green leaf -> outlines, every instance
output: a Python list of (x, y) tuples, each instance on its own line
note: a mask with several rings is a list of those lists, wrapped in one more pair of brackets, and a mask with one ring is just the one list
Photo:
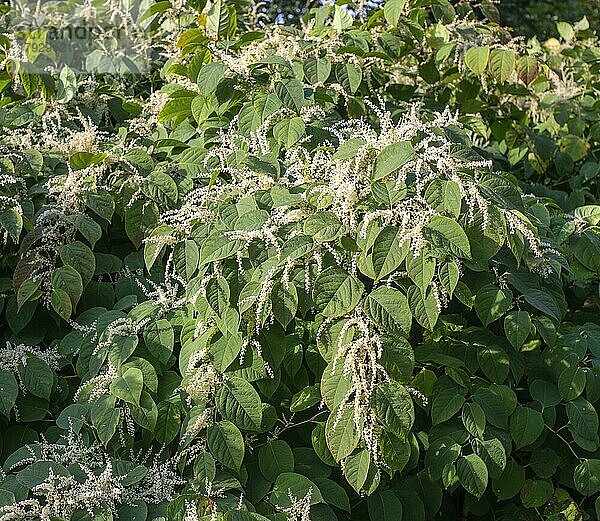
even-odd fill
[(515, 70), (516, 62), (514, 51), (498, 48), (492, 50), (490, 56), (489, 65), (493, 76), (501, 83), (505, 83), (511, 76)]
[(490, 56), (490, 50), (489, 46), (483, 46), (479, 47), (470, 47), (465, 54), (464, 59), (467, 66), (474, 74), (480, 76), (487, 68), (488, 61)]
[(74, 241), (74, 242), (59, 246), (58, 251), (61, 259), (64, 264), (75, 268), (81, 277), (83, 285), (85, 285), (91, 281), (96, 269), (96, 261), (93, 251), (86, 245), (79, 241)]
[(493, 478), (497, 478), (501, 476), (506, 466), (507, 461), (505, 448), (501, 441), (495, 437), (487, 440), (476, 440), (475, 445), (475, 451), (485, 463), (488, 469), (489, 475)]
[(336, 410), (346, 395), (350, 390), (352, 383), (350, 379), (344, 375), (343, 361), (339, 360), (336, 364), (330, 363), (324, 370), (321, 379), (321, 394), (326, 404), (330, 410)]
[(329, 242), (338, 239), (344, 232), (344, 227), (340, 220), (334, 213), (326, 211), (319, 211), (309, 216), (305, 221), (303, 226), (303, 230), (306, 235), (311, 237), (318, 242)]
[(287, 80), (276, 81), (274, 88), (275, 92), (283, 105), (297, 113), (299, 113), (301, 108), (304, 106), (304, 93), (302, 84), (296, 79), (285, 79)]
[(539, 402), (543, 407), (553, 407), (559, 404), (561, 400), (561, 397), (559, 392), (557, 386), (550, 382), (544, 380), (536, 379), (529, 383), (529, 391), (533, 399)]
[(506, 336), (514, 348), (518, 350), (520, 349), (529, 335), (532, 323), (529, 313), (525, 311), (516, 311), (507, 314), (504, 320), (504, 329)]
[(157, 441), (166, 445), (172, 442), (179, 432), (181, 420), (179, 407), (174, 403), (167, 401), (161, 401), (158, 406), (158, 415), (156, 425), (154, 432)]
[(347, 92), (354, 94), (358, 89), (362, 81), (363, 73), (362, 68), (354, 64), (346, 62), (337, 62), (335, 70), (335, 74), (338, 81)]
[(432, 291), (428, 291), (426, 298), (417, 286), (410, 286), (408, 292), (408, 297), (410, 309), (414, 317), (421, 326), (431, 331), (435, 328), (439, 315), (438, 304)]
[(326, 440), (328, 447), (336, 462), (338, 462), (351, 454), (358, 445), (359, 439), (359, 435), (355, 423), (354, 408), (347, 406), (340, 412), (334, 410), (329, 416), (326, 424), (325, 433)]
[(532, 56), (523, 56), (519, 58), (517, 65), (517, 73), (519, 78), (525, 85), (529, 86), (537, 77), (539, 70), (539, 66), (538, 62), (536, 58)]
[(177, 202), (178, 198), (178, 189), (176, 184), (172, 177), (165, 173), (157, 170), (154, 170), (145, 180), (145, 191), (149, 197), (158, 203), (172, 208)]
[(406, 387), (392, 380), (379, 383), (373, 392), (371, 399), (371, 406), (373, 411), (384, 427), (397, 436), (403, 436), (409, 432), (414, 422), (414, 408), (412, 399)]
[(0, 224), (8, 233), (11, 237), (15, 243), (18, 243), (21, 232), (23, 228), (23, 218), (20, 211), (16, 208), (8, 208), (8, 209), (0, 213)]
[(386, 430), (382, 430), (380, 438), (380, 445), (381, 455), (386, 465), (391, 471), (392, 474), (397, 471), (402, 471), (411, 458), (411, 449), (409, 441), (404, 437), (399, 437), (392, 433)]
[(52, 291), (51, 297), (51, 301), (52, 307), (60, 317), (61, 317), (65, 320), (69, 319), (71, 315), (73, 310), (72, 306), (72, 302), (67, 292), (61, 289), (57, 289)]
[(393, 143), (382, 149), (377, 158), (375, 163), (373, 180), (376, 181), (381, 179), (387, 176), (393, 172), (399, 169), (414, 158), (415, 154), (412, 143), (407, 141), (405, 142), (401, 142)]
[(304, 60), (303, 67), (305, 77), (308, 82), (312, 84), (321, 83), (325, 82), (328, 78), (331, 72), (331, 62), (327, 57), (319, 58), (315, 58), (309, 57)]
[(273, 129), (273, 135), (278, 142), (288, 148), (292, 147), (296, 143), (298, 142), (305, 132), (305, 125), (303, 120), (299, 117), (295, 117), (291, 118), (287, 118), (276, 123)]
[(10, 418), (10, 412), (16, 401), (18, 394), (18, 384), (13, 374), (3, 369), (0, 369), (0, 411), (6, 418)]
[(323, 502), (323, 498), (319, 489), (311, 480), (301, 474), (290, 472), (280, 473), (277, 479), (270, 497), (270, 502), (281, 509), (290, 507), (292, 503), (290, 496), (298, 500), (304, 499), (311, 490), (310, 505), (314, 505)]
[(574, 474), (574, 483), (577, 490), (585, 496), (592, 496), (600, 492), (600, 459), (586, 459), (580, 463), (575, 469)]
[(395, 227), (385, 227), (380, 232), (375, 240), (372, 250), (372, 262), (376, 280), (379, 280), (394, 272), (406, 258), (408, 251), (408, 242), (403, 237), (399, 228)]
[(482, 370), (489, 380), (495, 383), (502, 383), (507, 378), (510, 368), (510, 361), (506, 352), (502, 347), (494, 345), (485, 345), (477, 347), (477, 360)]
[(41, 280), (25, 279), (20, 285), (17, 291), (17, 302), (18, 310), (20, 310), (24, 303), (30, 300), (30, 298), (37, 294), (39, 295), (38, 291), (41, 284)]
[(369, 452), (365, 449), (361, 449), (361, 450), (347, 457), (342, 468), (347, 481), (358, 494), (366, 482), (369, 471), (370, 463), (370, 457)]
[(230, 14), (225, 1), (217, 0), (211, 4), (206, 16), (206, 29), (209, 35), (220, 38), (226, 36), (228, 32), (230, 23)]
[(463, 424), (472, 436), (482, 438), (485, 429), (486, 419), (483, 409), (476, 403), (467, 403), (463, 406), (462, 417)]
[(461, 484), (465, 489), (468, 492), (479, 499), (485, 491), (488, 483), (488, 470), (483, 460), (475, 454), (471, 454), (464, 457), (460, 458), (457, 464), (457, 474)]
[(138, 406), (140, 405), (140, 399), (143, 387), (143, 374), (141, 370), (133, 367), (128, 369), (120, 376), (111, 382), (110, 389), (112, 395), (128, 403), (134, 404)]
[(512, 304), (512, 295), (510, 291), (501, 289), (494, 285), (488, 284), (479, 289), (476, 295), (474, 304), (477, 315), (483, 324), (486, 326), (498, 319), (508, 311)]
[(402, 519), (403, 511), (403, 506), (401, 501), (392, 490), (383, 490), (385, 491), (377, 492), (367, 498), (367, 506), (369, 514), (371, 520), (376, 521), (398, 521)]
[(406, 265), (408, 274), (411, 279), (420, 290), (422, 294), (426, 294), (428, 287), (432, 281), (435, 274), (436, 262), (434, 258), (427, 256), (422, 252), (418, 256), (414, 256), (410, 252), (407, 258)]
[(528, 407), (520, 406), (514, 411), (510, 419), (510, 429), (511, 435), (515, 443), (517, 449), (530, 445), (539, 438), (544, 429), (544, 420), (541, 413)]
[(461, 449), (460, 445), (449, 436), (443, 436), (434, 440), (429, 447), (425, 454), (425, 466), (431, 478), (436, 481), (441, 479), (447, 465), (451, 465), (457, 460), (460, 455)]
[(290, 447), (284, 440), (273, 440), (260, 447), (258, 454), (258, 464), (261, 472), (265, 478), (273, 483), (281, 473), (288, 472), (293, 472), (294, 468), (294, 456)]
[(115, 210), (115, 202), (111, 194), (107, 190), (100, 188), (96, 188), (96, 190), (85, 192), (84, 199), (87, 206), (100, 217), (109, 222), (110, 222)]
[(158, 408), (149, 393), (143, 391), (140, 397), (140, 406), (132, 405), (131, 408), (131, 414), (134, 421), (143, 428), (151, 432), (153, 432), (156, 426), (158, 419)]
[(546, 504), (550, 499), (554, 491), (551, 482), (546, 480), (531, 480), (529, 479), (525, 481), (520, 492), (521, 501), (526, 508), (538, 508)]
[(518, 494), (525, 482), (525, 469), (512, 459), (510, 459), (507, 463), (505, 468), (500, 477), (493, 482), (493, 491), (499, 500), (506, 500), (511, 498)]
[(213, 234), (204, 241), (200, 250), (200, 258), (199, 263), (200, 267), (208, 263), (231, 257), (242, 248), (243, 244), (241, 241), (231, 240), (226, 237), (219, 234)]
[(407, 299), (400, 291), (387, 286), (380, 286), (369, 294), (365, 300), (363, 306), (368, 316), (377, 324), (388, 332), (399, 335), (409, 335), (412, 323), (412, 315)]
[(337, 5), (334, 8), (334, 16), (332, 26), (335, 29), (341, 31), (347, 29), (351, 27), (353, 23), (353, 18), (348, 9), (343, 6)]
[(198, 74), (196, 82), (200, 89), (202, 95), (207, 96), (215, 91), (219, 82), (227, 70), (227, 66), (218, 62), (212, 62), (204, 65)]
[(574, 399), (581, 395), (585, 388), (586, 382), (586, 374), (583, 369), (576, 365), (565, 368), (561, 373), (558, 380), (558, 389), (560, 394), (564, 401), (569, 401)]
[(220, 388), (217, 392), (215, 399), (216, 406), (224, 419), (232, 422), (241, 429), (251, 431), (258, 431), (261, 429), (262, 417), (262, 406), (260, 397), (252, 385), (244, 379), (234, 376), (229, 376), (227, 380)]
[(36, 356), (29, 355), (23, 365), (19, 365), (18, 369), (21, 380), (27, 390), (35, 396), (49, 400), (52, 390), (54, 382), (54, 374), (52, 370), (46, 363)]
[(455, 256), (468, 259), (472, 258), (469, 240), (466, 234), (460, 225), (454, 219), (439, 215), (434, 215), (429, 222), (424, 230), (424, 235), (434, 248)]
[(234, 424), (227, 420), (223, 420), (207, 428), (207, 438), (208, 446), (213, 456), (224, 465), (229, 468), (238, 471), (241, 467), (245, 455), (244, 440), (240, 431)]
[(431, 412), (432, 424), (436, 425), (445, 421), (453, 417), (462, 407), (465, 401), (464, 396), (453, 389), (443, 389), (434, 394), (431, 405)]
[(52, 274), (52, 286), (54, 290), (61, 290), (67, 293), (74, 309), (83, 291), (83, 285), (82, 278), (78, 271), (71, 266), (64, 266), (55, 270)]
[(161, 363), (166, 364), (172, 355), (174, 346), (174, 331), (169, 321), (165, 319), (159, 319), (159, 320), (151, 322), (144, 328), (143, 336), (145, 345), (152, 355), (156, 357)]
[(331, 266), (320, 273), (315, 282), (313, 292), (313, 300), (317, 309), (324, 315), (330, 318), (336, 318), (351, 312), (357, 305), (364, 290), (363, 284), (354, 276), (349, 274), (344, 270), (336, 266)]
[(106, 446), (115, 433), (121, 417), (120, 413), (121, 413), (120, 409), (116, 409), (114, 405), (114, 397), (105, 395), (96, 400), (93, 405), (91, 411), (91, 419), (93, 424), (96, 429), (100, 441)]
[(391, 26), (396, 26), (407, 2), (407, 0), (386, 0), (383, 7), (385, 19)]
[(583, 398), (579, 397), (571, 401), (566, 404), (566, 411), (569, 422), (568, 426), (570, 431), (575, 433), (580, 437), (586, 440), (598, 440), (599, 421), (597, 412), (593, 405)]

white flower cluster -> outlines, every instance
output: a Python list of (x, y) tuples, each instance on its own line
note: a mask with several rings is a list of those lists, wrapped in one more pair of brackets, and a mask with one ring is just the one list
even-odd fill
[(361, 309), (357, 308), (353, 314), (343, 325), (338, 335), (336, 353), (334, 357), (331, 372), (335, 373), (339, 364), (343, 364), (342, 373), (344, 378), (351, 382), (350, 388), (340, 401), (336, 411), (331, 412), (335, 415), (334, 429), (336, 428), (346, 409), (350, 408), (352, 411), (355, 428), (370, 454), (373, 462), (378, 463), (380, 454), (379, 443), (378, 422), (370, 405), (371, 396), (377, 384), (381, 381), (389, 378), (385, 370), (379, 362), (383, 349), (383, 345), (378, 330)]
[(19, 367), (25, 367), (28, 362), (28, 358), (31, 356), (38, 358), (48, 365), (52, 369), (59, 369), (60, 355), (55, 347), (42, 348), (37, 346), (27, 346), (23, 344), (14, 344), (6, 340), (5, 347), (0, 348), (0, 369), (7, 371), (15, 375), (19, 382), (21, 388), (25, 393), (25, 388), (20, 376)]
[[(150, 451), (141, 459), (132, 454), (132, 462), (147, 466), (147, 472), (141, 480), (129, 485), (124, 484), (124, 476), (116, 473), (111, 458), (98, 443), (94, 442), (88, 445), (83, 437), (71, 428), (55, 443), (49, 443), (44, 439), (39, 443), (28, 446), (30, 456), (23, 458), (9, 469), (11, 471), (36, 462), (45, 462), (61, 466), (57, 468), (50, 465), (49, 476), (31, 490), (33, 497), (0, 508), (0, 521), (29, 520), (50, 521), (57, 518), (70, 519), (74, 511), (83, 510), (93, 516), (101, 510), (116, 512), (118, 505), (125, 504), (133, 505), (140, 500), (150, 503), (159, 503), (171, 500), (175, 497), (176, 491), (184, 482), (176, 468), (181, 455), (174, 459), (162, 460), (159, 453), (154, 455), (152, 462), (148, 465), (147, 461), (151, 456)], [(60, 468), (67, 469), (77, 468), (80, 472), (70, 475), (59, 471)]]

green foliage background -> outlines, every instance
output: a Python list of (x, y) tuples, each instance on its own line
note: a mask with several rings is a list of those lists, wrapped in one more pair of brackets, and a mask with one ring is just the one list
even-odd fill
[[(263, 8), (249, 1), (194, 1), (96, 5), (100, 15), (127, 33), (129, 45), (122, 53), (111, 29), (96, 38), (81, 65), (62, 63), (45, 30), (14, 29), (28, 15), (3, 8), (0, 41), (0, 341), (0, 520), (67, 520), (246, 521), (538, 519), (581, 521), (600, 517), (600, 291), (600, 44), (590, 18), (558, 23), (527, 43), (502, 26), (496, 4), (421, 0), (388, 0), (380, 6), (342, 3), (304, 12), (301, 23), (282, 26), (265, 22)], [(37, 14), (67, 26), (81, 21), (81, 5), (74, 0)]]

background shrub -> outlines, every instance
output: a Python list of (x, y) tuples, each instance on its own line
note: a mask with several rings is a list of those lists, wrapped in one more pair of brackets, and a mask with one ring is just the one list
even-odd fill
[[(267, 24), (256, 3), (219, 1), (97, 6), (99, 16), (114, 21), (79, 53), (61, 54), (43, 29), (22, 28), (29, 12), (4, 9), (0, 82), (0, 226), (4, 237), (0, 268), (0, 452), (0, 519), (260, 520), (401, 519), (589, 519), (599, 515), (600, 469), (598, 426), (600, 334), (598, 287), (600, 249), (598, 76), (600, 47), (588, 20), (556, 23), (557, 39), (523, 41), (501, 26), (494, 3), (389, 0), (381, 6), (342, 4), (309, 10), (299, 26)], [(92, 14), (45, 3), (36, 16), (66, 28)]]

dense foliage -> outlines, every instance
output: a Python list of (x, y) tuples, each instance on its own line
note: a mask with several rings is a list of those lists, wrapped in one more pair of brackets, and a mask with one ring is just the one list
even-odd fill
[[(560, 39), (524, 42), (499, 25), (496, 4), (421, 0), (387, 0), (380, 9), (341, 5), (310, 10), (300, 28), (266, 24), (256, 3), (192, 0), (143, 4), (135, 13), (119, 2), (105, 2), (102, 16), (119, 21), (130, 43), (125, 54), (114, 52), (116, 35), (107, 29), (81, 57), (86, 73), (58, 62), (46, 29), (15, 32), (15, 13), (5, 10), (6, 30), (0, 37), (0, 228), (4, 237), (0, 265), (0, 520), (260, 520), (593, 519), (600, 514), (600, 447), (598, 417), (600, 398), (600, 205), (600, 43), (586, 20), (556, 24)], [(66, 26), (88, 13), (74, 0), (36, 15)]]

